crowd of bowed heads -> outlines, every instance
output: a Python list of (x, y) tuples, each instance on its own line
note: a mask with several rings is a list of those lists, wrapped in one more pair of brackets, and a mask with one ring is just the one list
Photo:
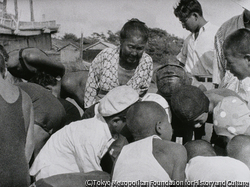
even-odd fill
[[(108, 185), (127, 184), (122, 182), (176, 181), (180, 182), (209, 181), (222, 182), (237, 186), (250, 186), (250, 0), (232, 0), (235, 6), (242, 6), (242, 13), (231, 18), (218, 27), (204, 18), (201, 4), (196, 0), (180, 0), (173, 9), (173, 13), (185, 29), (190, 32), (175, 60), (170, 60), (155, 69), (152, 58), (145, 51), (149, 36), (149, 30), (145, 23), (135, 18), (128, 20), (120, 30), (120, 45), (114, 48), (107, 48), (101, 51), (92, 62), (87, 75), (84, 71), (70, 72), (59, 62), (53, 62), (47, 54), (38, 48), (30, 47), (8, 51), (0, 44), (0, 113), (1, 117), (0, 132), (0, 186), (33, 186), (61, 186), (94, 186), (87, 181), (108, 181)], [(152, 84), (156, 84), (156, 91), (149, 91)]]

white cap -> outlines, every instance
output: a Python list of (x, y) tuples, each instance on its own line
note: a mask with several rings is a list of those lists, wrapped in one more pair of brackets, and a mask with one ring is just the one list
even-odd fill
[(115, 88), (109, 91), (100, 101), (100, 103), (98, 109), (99, 113), (103, 116), (111, 116), (113, 115), (121, 112), (137, 101), (139, 100), (139, 96), (138, 92), (133, 89), (133, 88), (129, 86), (124, 85)]

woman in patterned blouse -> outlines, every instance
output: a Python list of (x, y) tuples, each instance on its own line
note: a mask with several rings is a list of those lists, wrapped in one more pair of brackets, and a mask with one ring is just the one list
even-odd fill
[(112, 48), (107, 48), (100, 52), (93, 61), (89, 71), (88, 77), (85, 88), (84, 107), (88, 108), (101, 98), (109, 91), (114, 88), (121, 85), (128, 85), (137, 90), (142, 97), (147, 91), (151, 81), (153, 72), (153, 63), (152, 59), (149, 55), (145, 53), (145, 48), (147, 44), (149, 31), (148, 27), (142, 22), (137, 19), (131, 19), (124, 25), (120, 33), (120, 46), (114, 49)]

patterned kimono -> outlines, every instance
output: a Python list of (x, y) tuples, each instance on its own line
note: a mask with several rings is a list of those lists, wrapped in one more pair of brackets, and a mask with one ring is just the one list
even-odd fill
[[(114, 49), (110, 48), (105, 49), (99, 53), (93, 61), (91, 66), (89, 72), (88, 78), (86, 84), (84, 102), (85, 108), (89, 107), (96, 102), (96, 97), (99, 93), (105, 95), (109, 91), (114, 88), (121, 85), (119, 82), (118, 74), (120, 47)], [(144, 52), (139, 62), (139, 64), (135, 70), (134, 74), (126, 84), (137, 90), (140, 95), (144, 95), (147, 91), (149, 87), (152, 78), (153, 72), (153, 63), (152, 59), (149, 55)]]

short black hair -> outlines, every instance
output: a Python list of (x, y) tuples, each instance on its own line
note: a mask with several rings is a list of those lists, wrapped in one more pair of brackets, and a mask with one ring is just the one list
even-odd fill
[(30, 82), (35, 83), (40, 85), (44, 87), (47, 87), (48, 85), (55, 86), (57, 84), (57, 80), (56, 77), (53, 76), (47, 73), (43, 72), (37, 72), (35, 76), (34, 76), (30, 79), (27, 81)]
[(223, 44), (223, 48), (224, 54), (227, 50), (231, 50), (232, 54), (235, 55), (239, 54), (242, 55), (250, 54), (250, 31), (247, 29), (238, 29), (228, 36), (226, 38)]
[(3, 75), (5, 71), (6, 66), (4, 57), (1, 53), (0, 56), (0, 73)]
[(139, 31), (141, 34), (145, 42), (146, 41), (147, 43), (149, 35), (149, 30), (145, 23), (141, 21), (136, 18), (132, 18), (132, 19), (125, 23), (120, 32), (120, 40), (122, 41), (130, 37), (133, 32), (135, 31)]
[(180, 0), (179, 4), (174, 8), (174, 13), (176, 17), (181, 19), (188, 18), (191, 14), (195, 12), (196, 13), (197, 13), (201, 16), (203, 16), (203, 13), (201, 5), (197, 0)]
[(1, 45), (0, 46), (0, 55), (1, 53), (5, 61), (8, 61), (9, 57), (9, 56), (5, 48)]

